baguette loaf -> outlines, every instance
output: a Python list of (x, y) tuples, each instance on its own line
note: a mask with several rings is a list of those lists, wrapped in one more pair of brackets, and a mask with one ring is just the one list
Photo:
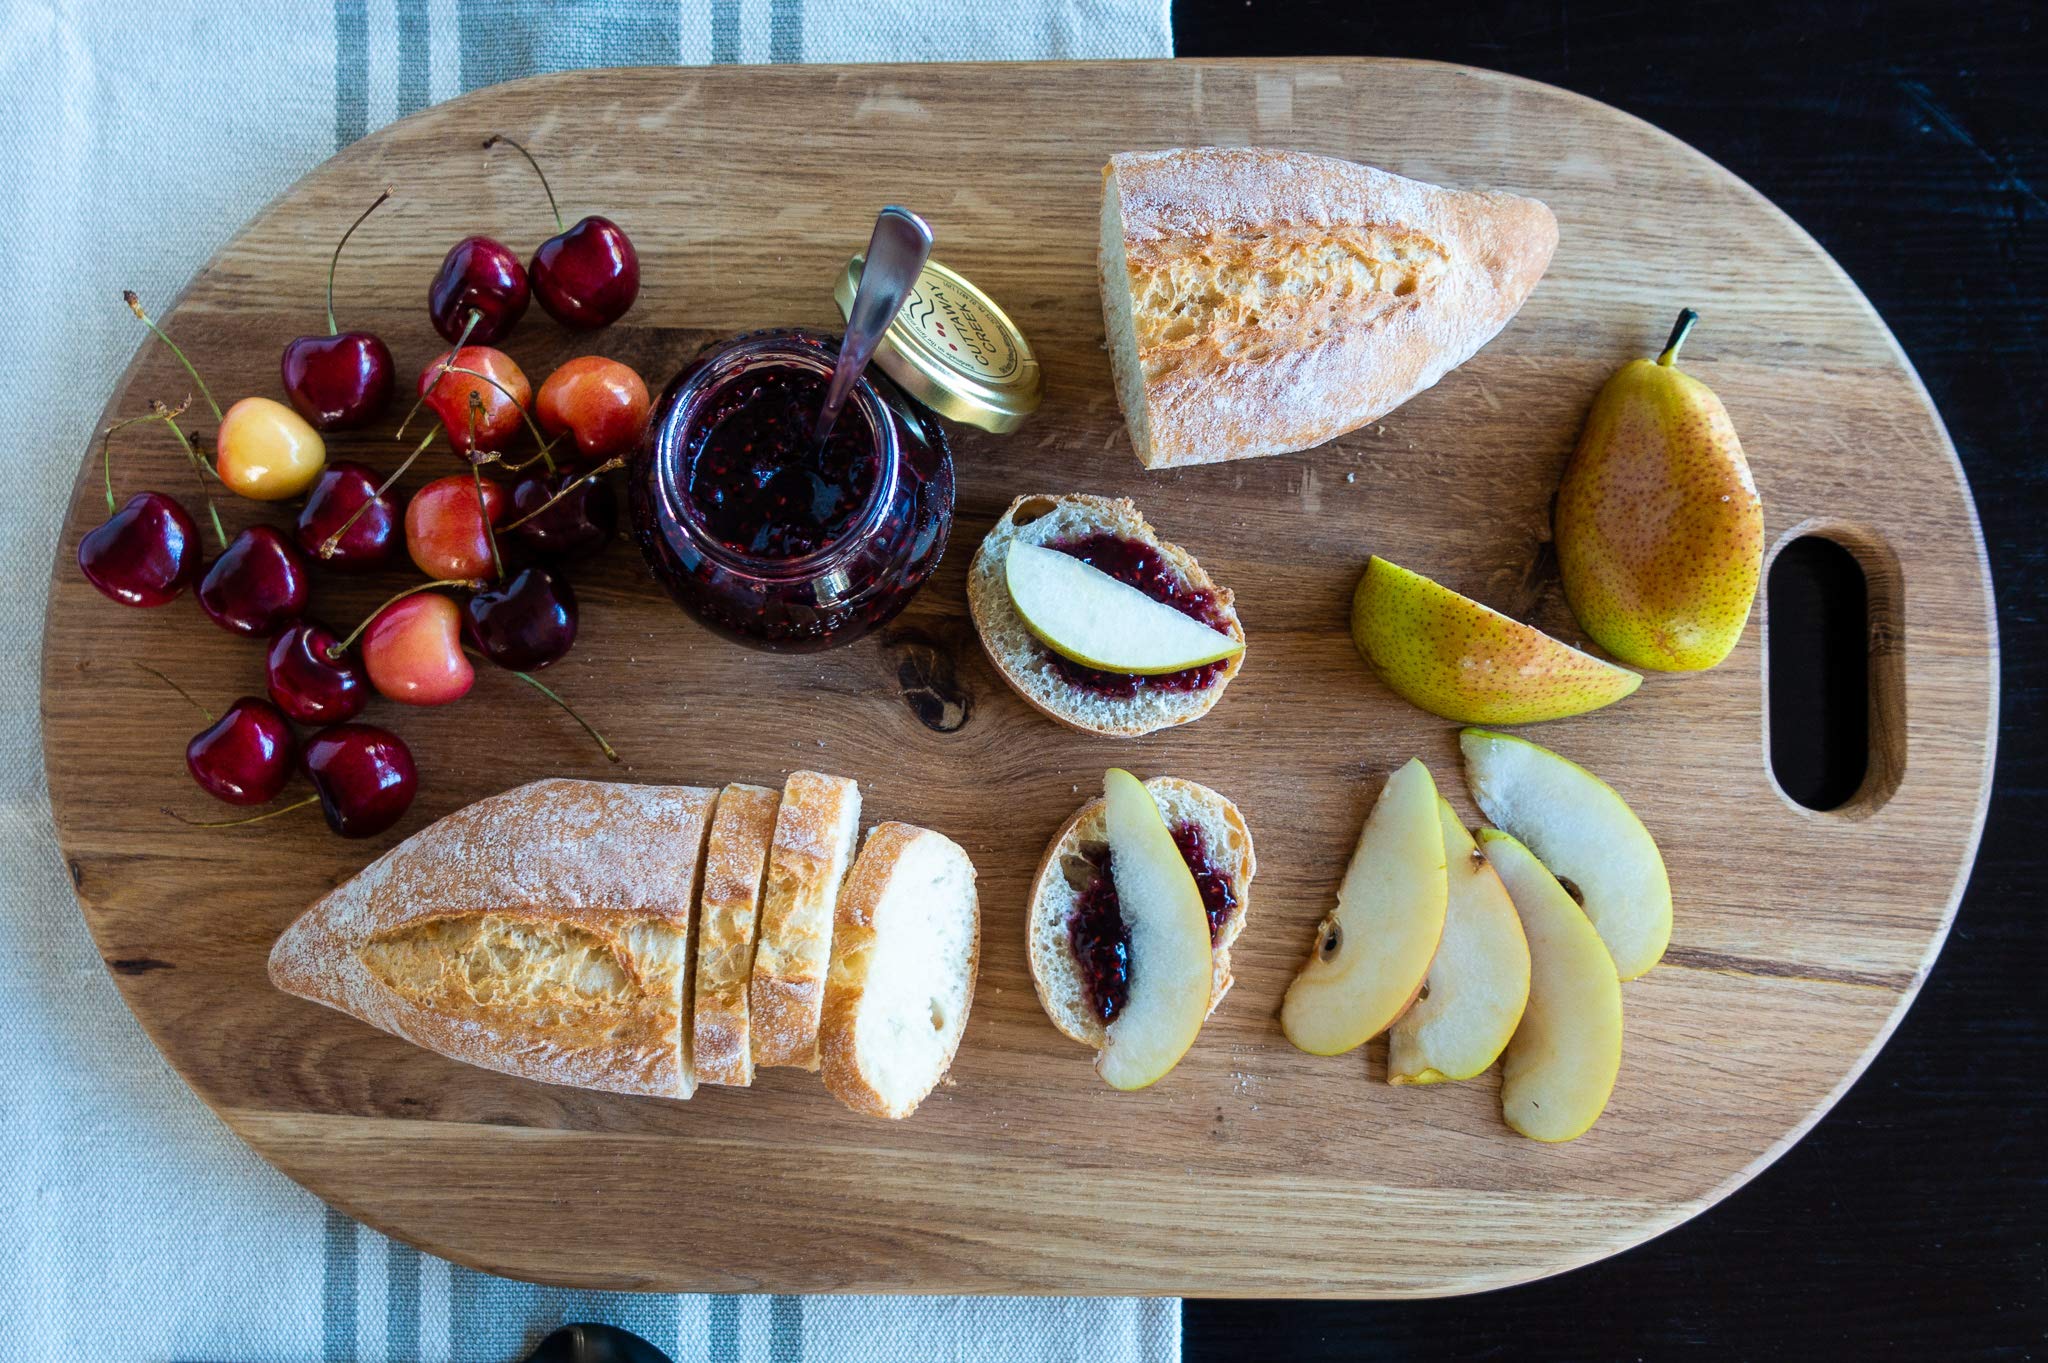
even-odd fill
[(1005, 567), (1010, 547), (1018, 541), (1042, 546), (1103, 533), (1154, 548), (1182, 586), (1210, 594), (1229, 634), (1242, 643), (1246, 636), (1230, 591), (1217, 585), (1188, 552), (1160, 540), (1130, 500), (1072, 494), (1021, 496), (1012, 503), (978, 548), (968, 579), (970, 613), (985, 650), (998, 672), (1031, 706), (1059, 722), (1081, 731), (1111, 736), (1134, 737), (1199, 719), (1216, 704), (1243, 663), (1244, 652), (1222, 663), (1215, 680), (1200, 690), (1184, 691), (1141, 685), (1129, 696), (1108, 695), (1077, 686), (1063, 673), (1058, 656), (1029, 630), (1010, 598)]
[(709, 836), (701, 893), (693, 1018), (693, 1060), (699, 1081), (732, 1086), (750, 1086), (753, 1078), (749, 996), (755, 952), (757, 916), (780, 800), (777, 790), (733, 783), (721, 792)]
[(555, 779), (534, 782), (466, 807), (424, 828), (313, 905), (274, 944), (268, 968), (276, 987), (337, 1009), (453, 1059), (538, 1081), (670, 1098), (688, 1098), (694, 1088), (687, 1027), (694, 896), (714, 795), (710, 790)]
[(831, 948), (834, 906), (858, 836), (860, 793), (855, 781), (799, 770), (787, 779), (777, 817), (764, 890), (750, 989), (750, 1026), (754, 1065), (817, 1069), (819, 1028)]
[(1104, 168), (1099, 263), (1104, 315), (1119, 398), (1139, 460), (1149, 469), (1305, 450), (1373, 420), (1427, 388), (1483, 346), (1515, 315), (1547, 267), (1558, 240), (1555, 218), (1542, 202), (1503, 193), (1449, 190), (1342, 160), (1291, 151), (1209, 148), (1118, 154)]
[[(1088, 987), (1070, 944), (1068, 922), (1090, 882), (1106, 871), (1108, 846), (1104, 800), (1099, 797), (1082, 806), (1056, 834), (1043, 857), (1032, 888), (1027, 924), (1028, 960), (1038, 997), (1051, 1022), (1066, 1036), (1100, 1051), (1107, 1043), (1107, 1027), (1088, 997)], [(1204, 785), (1172, 777), (1155, 777), (1144, 783), (1170, 829), (1189, 824), (1199, 831), (1209, 856), (1228, 881), (1235, 902), (1212, 939), (1211, 1013), (1231, 987), (1230, 950), (1248, 916), (1256, 862), (1251, 833), (1235, 803)]]
[(949, 1068), (964, 1031), (974, 992), (979, 950), (979, 918), (974, 867), (963, 849), (940, 834), (894, 822), (873, 828), (838, 897), (821, 1029), (822, 1077), (828, 1089), (852, 1110), (893, 1119), (909, 1116)]

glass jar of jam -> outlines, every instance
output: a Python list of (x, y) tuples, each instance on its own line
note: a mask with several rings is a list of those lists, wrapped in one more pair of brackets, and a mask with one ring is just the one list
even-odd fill
[(798, 329), (746, 334), (709, 345), (663, 392), (628, 474), (633, 531), (654, 574), (681, 605), (706, 624), (742, 644), (779, 651), (815, 651), (851, 641), (893, 618), (936, 568), (946, 546), (954, 508), (953, 465), (946, 437), (931, 414), (872, 368), (858, 383), (822, 448), (810, 437), (837, 355), (838, 338)]

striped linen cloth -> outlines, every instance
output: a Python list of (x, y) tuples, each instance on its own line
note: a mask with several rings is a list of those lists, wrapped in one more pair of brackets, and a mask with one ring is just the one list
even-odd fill
[(0, 523), (0, 819), (0, 1360), (513, 1361), (562, 1321), (600, 1320), (638, 1331), (679, 1360), (1154, 1360), (1179, 1356), (1176, 1302), (623, 1295), (564, 1291), (501, 1280), (448, 1264), (361, 1228), (283, 1179), (231, 1136), (171, 1072), (122, 1005), (77, 914), (50, 827), (36, 716), (42, 598), (65, 498), (103, 399), (139, 341), (134, 321), (114, 301), (124, 286), (166, 300), (257, 209), (332, 152), (389, 120), (467, 90), (533, 73), (607, 64), (1171, 56), (1167, 0), (757, 0), (584, 0), (339, 0), (251, 4), (115, 0), (7, 0), (0, 4), (0, 62), (11, 112), (0, 123), (0, 290), (9, 318), (0, 331), (0, 422), (11, 434)]

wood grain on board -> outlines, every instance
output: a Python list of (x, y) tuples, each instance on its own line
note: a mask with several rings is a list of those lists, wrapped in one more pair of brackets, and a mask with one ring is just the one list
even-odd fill
[[(667, 603), (625, 545), (574, 577), (585, 610), (577, 650), (549, 676), (627, 755), (611, 770), (567, 720), (500, 675), (442, 711), (370, 710), (412, 744), (424, 777), (414, 814), (380, 840), (344, 843), (311, 817), (210, 834), (163, 819), (159, 805), (210, 816), (179, 762), (191, 711), (127, 660), (146, 657), (207, 698), (260, 690), (260, 655), (189, 606), (124, 612), (78, 580), (71, 554), (102, 511), (96, 468), (83, 469), (53, 577), (43, 695), (53, 808), (90, 926), (130, 1005), (182, 1075), (253, 1146), (310, 1189), (371, 1224), (459, 1262), (563, 1284), (704, 1289), (1410, 1295), (1473, 1291), (1558, 1271), (1634, 1244), (1711, 1205), (1799, 1136), (1858, 1072), (1912, 997), (1945, 932), (1981, 825), (1996, 709), (1996, 642), (1980, 539), (1951, 448), (1918, 382), (1862, 296), (1798, 228), (1723, 170), (1636, 119), (1555, 89), (1451, 66), (1339, 61), (610, 71), (542, 78), (466, 96), (355, 144), (271, 205), (194, 281), (168, 322), (222, 394), (275, 393), (277, 348), (315, 325), (331, 240), (382, 187), (397, 195), (351, 242), (336, 295), (343, 324), (378, 330), (409, 374), (441, 349), (421, 304), (442, 250), (472, 230), (531, 244), (551, 229), (527, 168), (477, 150), (490, 131), (520, 135), (548, 162), (567, 213), (605, 212), (633, 234), (644, 264), (639, 304), (610, 331), (576, 337), (534, 310), (505, 346), (535, 380), (575, 353), (614, 354), (660, 384), (706, 339), (755, 326), (835, 323), (830, 283), (883, 202), (910, 203), (935, 224), (939, 256), (989, 290), (1028, 331), (1048, 375), (1044, 409), (1013, 437), (954, 429), (960, 496), (953, 550), (912, 608), (881, 636), (811, 659), (758, 655), (715, 640)], [(1590, 1135), (1561, 1148), (1520, 1140), (1500, 1123), (1497, 1076), (1419, 1090), (1387, 1087), (1382, 1046), (1327, 1060), (1292, 1051), (1273, 1016), (1385, 772), (1418, 754), (1469, 818), (1452, 726), (1402, 704), (1367, 674), (1345, 634), (1346, 603), (1366, 555), (1376, 552), (1576, 641), (1546, 549), (1549, 498), (1591, 395), (1617, 363), (1654, 349), (1681, 304), (1705, 314), (1685, 363), (1724, 397), (1752, 458), (1773, 546), (1818, 529), (1856, 551), (1873, 583), (1874, 777), (1844, 812), (1811, 814), (1777, 793), (1764, 756), (1764, 602), (1736, 653), (1710, 674), (1653, 677), (1622, 705), (1532, 732), (1620, 788), (1664, 847), (1678, 912), (1667, 964), (1626, 989), (1627, 1042), (1615, 1099)], [(267, 945), (304, 904), (429, 818), (546, 773), (673, 782), (773, 781), (797, 765), (859, 777), (869, 817), (925, 822), (962, 842), (979, 867), (985, 919), (981, 987), (951, 1081), (903, 1124), (858, 1118), (793, 1070), (677, 1105), (548, 1088), (462, 1067), (268, 988)], [(1197, 143), (1268, 143), (1345, 156), (1441, 183), (1537, 194), (1561, 220), (1559, 255), (1522, 314), (1477, 358), (1384, 420), (1304, 455), (1159, 473), (1139, 469), (1116, 415), (1093, 277), (1099, 165), (1115, 150)], [(1235, 962), (1239, 985), (1171, 1079), (1138, 1096), (1110, 1093), (1039, 1012), (1024, 963), (1023, 900), (1041, 846), (1111, 764), (1203, 780), (1240, 802), (1258, 840), (1261, 872)], [(1033, 715), (981, 658), (965, 616), (964, 573), (974, 543), (1018, 492), (1124, 493), (1235, 592), (1253, 648), (1227, 699), (1198, 725), (1127, 743), (1068, 733)], [(129, 438), (116, 489), (190, 487), (167, 436)], [(145, 347), (108, 405), (109, 417), (186, 389), (167, 354)], [(318, 582), (315, 612), (346, 627), (404, 579)], [(379, 433), (334, 439), (330, 453), (389, 466), (398, 448)], [(283, 515), (238, 502), (231, 524)]]

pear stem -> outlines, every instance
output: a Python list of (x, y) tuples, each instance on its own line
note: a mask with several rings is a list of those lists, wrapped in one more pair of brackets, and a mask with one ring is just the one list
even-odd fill
[(379, 206), (391, 197), (391, 190), (387, 188), (355, 221), (345, 232), (331, 257), (326, 284), (326, 315), (330, 336), (339, 334), (333, 306), (334, 280), (339, 257), (353, 233)]
[(132, 289), (123, 293), (123, 299), (129, 308), (148, 329), (171, 350), (204, 395), (216, 421), (224, 420), (222, 411), (206, 384), (184, 353), (159, 327), (149, 316), (140, 303), (138, 295)]
[(305, 797), (289, 805), (243, 818), (218, 821), (199, 821), (190, 819), (167, 807), (160, 807), (162, 813), (189, 827), (207, 829), (214, 829), (238, 827), (260, 822), (299, 810), (318, 802), (319, 796), (315, 794)]
[(358, 624), (344, 640), (324, 650), (329, 661), (337, 661), (344, 657), (348, 650), (385, 611), (403, 599), (441, 587), (458, 587), (478, 589), (487, 584), (472, 579), (443, 579), (428, 581), (413, 585), (395, 594), (382, 603)]
[(1685, 308), (1680, 312), (1663, 350), (1655, 362), (1660, 366), (1671, 367), (1679, 350), (1699, 320), (1699, 314), (1691, 308)]
[(541, 182), (557, 226), (557, 232), (561, 233), (565, 228), (558, 206), (544, 173), (536, 160), (524, 146), (510, 138), (501, 134), (494, 134), (483, 143), (486, 150), (501, 142), (511, 146), (523, 156), (535, 171)]
[(209, 724), (214, 723), (216, 715), (167, 674), (149, 665), (136, 660), (131, 660), (134, 666), (156, 677), (167, 685), (202, 713)]

